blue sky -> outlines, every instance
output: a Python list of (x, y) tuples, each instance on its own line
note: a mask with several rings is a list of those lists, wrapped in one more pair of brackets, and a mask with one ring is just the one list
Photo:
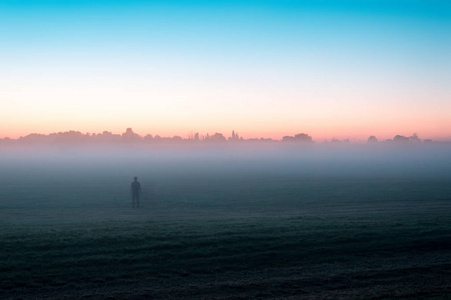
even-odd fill
[[(451, 118), (450, 80), (451, 58), (451, 2), (447, 1), (0, 1), (0, 83), (0, 101), (4, 108), (0, 135), (23, 135), (35, 130), (46, 132), (70, 129), (85, 131), (117, 130), (127, 127), (146, 133), (150, 131), (181, 135), (191, 131), (224, 131), (239, 130), (253, 137), (261, 135), (275, 137), (287, 131), (308, 131), (324, 138), (362, 138), (366, 135), (377, 133), (388, 137), (393, 134), (418, 132), (423, 135), (445, 139), (451, 137), (446, 119)], [(131, 100), (142, 108), (138, 114), (128, 107)]]

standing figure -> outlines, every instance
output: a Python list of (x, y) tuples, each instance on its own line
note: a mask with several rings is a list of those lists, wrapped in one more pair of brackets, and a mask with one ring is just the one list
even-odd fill
[(135, 175), (134, 180), (131, 184), (130, 191), (130, 193), (132, 197), (132, 206), (135, 207), (135, 199), (136, 201), (137, 207), (139, 207), (139, 199), (142, 192), (140, 183), (136, 180), (138, 179)]

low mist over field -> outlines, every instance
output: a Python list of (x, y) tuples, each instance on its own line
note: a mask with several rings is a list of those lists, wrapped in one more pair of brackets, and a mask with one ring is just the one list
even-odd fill
[[(291, 143), (272, 143), (268, 144), (220, 144), (154, 145), (78, 146), (69, 145), (49, 146), (24, 146), (1, 149), (0, 163), (1, 167), (0, 180), (3, 187), (0, 193), (0, 207), (11, 209), (19, 207), (81, 207), (85, 208), (102, 206), (127, 208), (130, 204), (129, 185), (134, 176), (138, 177), (143, 189), (143, 203), (147, 208), (166, 203), (170, 211), (177, 211), (176, 216), (190, 215), (181, 208), (187, 201), (202, 212), (202, 208), (217, 208), (221, 215), (228, 214), (224, 204), (239, 205), (252, 204), (247, 212), (252, 214), (252, 205), (264, 198), (267, 211), (285, 211), (293, 213), (291, 205), (305, 202), (314, 203), (318, 193), (324, 192), (318, 184), (322, 182), (337, 184), (352, 179), (358, 188), (363, 180), (367, 186), (361, 189), (361, 193), (367, 193), (367, 188), (372, 189), (381, 181), (397, 186), (397, 182), (448, 182), (451, 178), (451, 146), (445, 143), (415, 144), (316, 144)], [(331, 190), (329, 203), (343, 200)], [(290, 201), (284, 202), (285, 192), (291, 195)], [(357, 200), (365, 206), (365, 198)], [(97, 211), (93, 211), (90, 218), (94, 219)], [(346, 194), (350, 192), (344, 188), (340, 191)], [(174, 195), (168, 198), (167, 191)], [(219, 193), (210, 198), (212, 192)], [(209, 218), (215, 218), (215, 214), (210, 214)], [(304, 211), (299, 205), (299, 213)], [(248, 216), (243, 211), (242, 218)]]
[(28, 169), (27, 173), (33, 170), (51, 171), (52, 168), (66, 168), (69, 173), (86, 170), (97, 171), (101, 175), (102, 168), (115, 170), (119, 173), (152, 172), (156, 175), (160, 172), (169, 172), (176, 169), (180, 172), (215, 172), (219, 175), (225, 172), (256, 172), (268, 168), (273, 171), (288, 172), (309, 175), (340, 175), (355, 174), (363, 176), (387, 176), (405, 173), (406, 176), (448, 176), (450, 171), (451, 157), (451, 143), (368, 143), (364, 144), (332, 143), (317, 144), (313, 143), (258, 142), (256, 143), (209, 143), (175, 144), (129, 144), (95, 145), (64, 144), (48, 145), (17, 145), (0, 147), (0, 164), (11, 171), (19, 171), (18, 165)]
[[(144, 298), (263, 298), (267, 299), (293, 297), (328, 298), (419, 297), (426, 294), (438, 296), (449, 295), (451, 214), (451, 148), (445, 143), (391, 144), (323, 144), (283, 143), (255, 144), (214, 144), (83, 146), (68, 145), (4, 147), (0, 150), (0, 231), (1, 249), (0, 294), (5, 298), (21, 297), (27, 299), (68, 297), (101, 299), (107, 297), (125, 298), (138, 295)], [(141, 206), (133, 209), (129, 185), (136, 175), (142, 187)]]

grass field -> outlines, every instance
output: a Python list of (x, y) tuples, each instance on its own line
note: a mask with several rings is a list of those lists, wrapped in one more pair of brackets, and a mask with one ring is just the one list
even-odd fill
[[(44, 162), (4, 164), (0, 178), (0, 290), (2, 299), (59, 299), (63, 298), (100, 299), (138, 299), (157, 298), (232, 299), (249, 298), (272, 299), (363, 299), (420, 298), (447, 299), (451, 297), (451, 177), (430, 172), (410, 172), (410, 167), (392, 169), (388, 172), (365, 171), (351, 172), (356, 165), (343, 172), (328, 169), (314, 172), (313, 165), (297, 170), (288, 164), (266, 165), (258, 161), (248, 164), (236, 163), (201, 165), (186, 163), (135, 163), (131, 165), (99, 163), (63, 164), (48, 160)], [(139, 175), (144, 193), (140, 209), (132, 209), (128, 193), (129, 185), (133, 175)]]

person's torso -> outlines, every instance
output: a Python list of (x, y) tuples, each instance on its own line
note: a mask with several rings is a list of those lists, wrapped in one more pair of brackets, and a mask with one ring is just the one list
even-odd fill
[(138, 182), (132, 182), (131, 187), (132, 187), (132, 191), (136, 193), (137, 192), (139, 192), (140, 188), (140, 183)]

